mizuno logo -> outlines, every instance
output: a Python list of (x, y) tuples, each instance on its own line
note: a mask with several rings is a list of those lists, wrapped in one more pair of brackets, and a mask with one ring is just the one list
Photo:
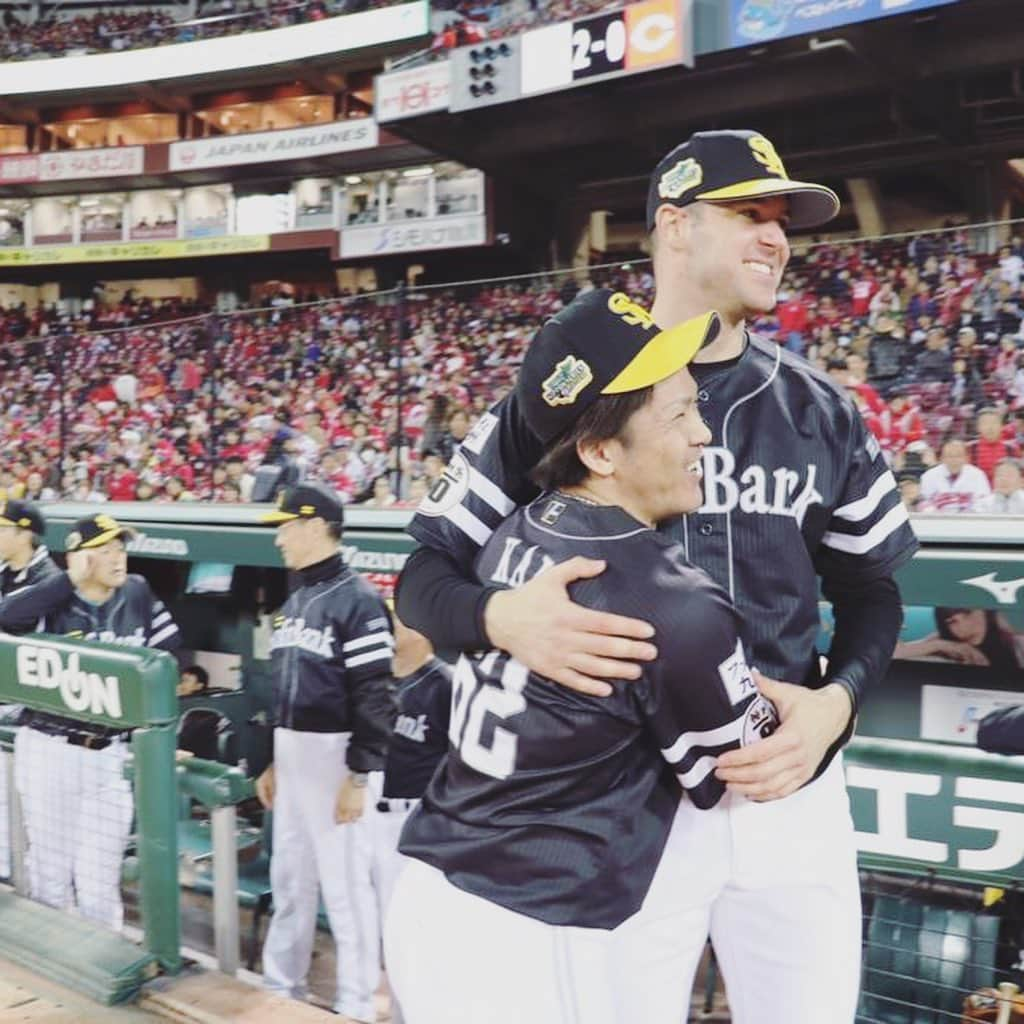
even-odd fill
[(959, 581), (966, 585), (974, 586), (984, 590), (989, 593), (1001, 604), (1011, 605), (1016, 603), (1017, 593), (1024, 585), (1024, 578), (1007, 581), (997, 581), (995, 571), (984, 575)]

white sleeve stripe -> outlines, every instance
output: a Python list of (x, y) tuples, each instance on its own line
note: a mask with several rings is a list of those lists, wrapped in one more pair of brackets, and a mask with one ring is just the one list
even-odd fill
[(868, 518), (877, 508), (882, 501), (888, 494), (896, 492), (897, 488), (895, 478), (890, 470), (886, 470), (875, 481), (865, 496), (836, 509), (834, 515), (839, 518), (852, 522), (860, 522)]
[(350, 669), (376, 661), (390, 661), (392, 657), (392, 652), (389, 646), (377, 650), (358, 655), (354, 657), (345, 659), (345, 665), (346, 669)]
[(152, 621), (153, 626), (161, 625), (172, 620), (169, 611), (165, 610), (155, 616)]
[(822, 539), (823, 544), (835, 550), (858, 555), (864, 554), (880, 544), (900, 527), (910, 519), (902, 501), (892, 509), (873, 527), (863, 535), (849, 535), (830, 531), (825, 533)]
[(443, 514), (445, 518), (458, 528), (479, 546), (483, 546), (490, 537), (493, 531), (489, 528), (476, 516), (461, 504)]
[(689, 770), (684, 773), (676, 773), (679, 780), (685, 789), (693, 789), (702, 782), (713, 772), (716, 762), (713, 756), (703, 756), (694, 763)]
[(670, 764), (674, 764), (684, 759), (693, 748), (717, 746), (738, 740), (742, 734), (742, 718), (737, 718), (717, 728), (704, 731), (683, 732), (671, 747), (662, 749), (663, 756)]
[(150, 636), (147, 644), (151, 646), (157, 644), (174, 635), (178, 632), (178, 627), (172, 622), (156, 633)]
[(503, 493), (500, 488), (476, 469), (470, 466), (469, 473), (469, 489), (501, 515), (506, 518), (516, 508), (516, 504)]
[(394, 640), (390, 631), (384, 630), (369, 634), (343, 644), (342, 649), (345, 652), (353, 651), (376, 644), (385, 643), (394, 646)]

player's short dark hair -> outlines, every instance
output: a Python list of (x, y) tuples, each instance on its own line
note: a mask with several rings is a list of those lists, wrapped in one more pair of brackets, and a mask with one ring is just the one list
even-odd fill
[(339, 522), (327, 522), (326, 524), (328, 535), (334, 540), (340, 542), (343, 534), (343, 524)]
[(568, 432), (555, 440), (532, 472), (532, 478), (544, 490), (575, 486), (583, 482), (590, 472), (578, 455), (577, 448), (578, 443), (620, 438), (626, 443), (623, 435), (627, 424), (631, 417), (651, 399), (653, 386), (620, 394), (600, 397), (584, 412)]
[(203, 690), (207, 689), (209, 684), (209, 674), (206, 669), (199, 665), (192, 665), (187, 667), (182, 671), (182, 675), (192, 675)]

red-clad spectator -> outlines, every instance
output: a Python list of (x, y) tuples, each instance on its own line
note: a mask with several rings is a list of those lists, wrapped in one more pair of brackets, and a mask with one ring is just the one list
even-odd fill
[(848, 375), (846, 385), (850, 388), (856, 390), (864, 401), (867, 408), (875, 415), (881, 415), (887, 408), (885, 402), (874, 387), (867, 381), (868, 362), (866, 358), (858, 352), (849, 352), (846, 357), (846, 364)]
[(860, 319), (868, 317), (870, 301), (879, 289), (878, 281), (866, 270), (853, 281), (850, 292), (851, 298), (850, 312), (853, 317)]
[(983, 471), (991, 484), (994, 479), (995, 466), (1005, 459), (1015, 459), (1020, 457), (1020, 449), (1014, 441), (1005, 439), (1003, 417), (996, 408), (988, 407), (980, 411), (977, 418), (977, 430), (979, 437), (968, 446), (972, 463)]
[(128, 460), (122, 457), (113, 459), (113, 469), (106, 482), (106, 491), (111, 501), (134, 501), (139, 479), (138, 474), (131, 469)]

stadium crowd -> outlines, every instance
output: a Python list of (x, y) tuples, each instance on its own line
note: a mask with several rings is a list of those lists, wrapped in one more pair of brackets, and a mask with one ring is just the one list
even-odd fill
[[(153, 302), (128, 294), (113, 308), (97, 303), (74, 319), (51, 310), (7, 310), (0, 322), (0, 440), (7, 455), (0, 466), (0, 496), (89, 500), (251, 500), (271, 476), (311, 476), (329, 481), (347, 501), (379, 507), (417, 503), (480, 414), (509, 388), (532, 331), (576, 293), (573, 280), (549, 278), (495, 285), (413, 291), (407, 303), (408, 339), (398, 360), (393, 295), (341, 296), (298, 305), (282, 298), (269, 308), (215, 317), (191, 302)], [(993, 257), (973, 251), (965, 231), (949, 231), (902, 241), (818, 244), (792, 259), (775, 313), (753, 326), (817, 365), (856, 400), (897, 475), (908, 506), (917, 511), (1024, 511), (1020, 461), (1024, 447), (1024, 251), (1019, 237)], [(592, 272), (593, 284), (609, 284), (649, 303), (653, 282), (645, 268), (626, 266)]]
[(197, 17), (181, 21), (159, 7), (124, 9), (99, 7), (95, 13), (73, 14), (42, 9), (38, 17), (20, 16), (10, 8), (5, 9), (0, 37), (0, 56), (7, 61), (65, 56), (70, 54), (110, 52), (193, 41), (300, 24), (350, 12), (389, 5), (400, 0), (224, 0), (209, 0), (200, 4)]

